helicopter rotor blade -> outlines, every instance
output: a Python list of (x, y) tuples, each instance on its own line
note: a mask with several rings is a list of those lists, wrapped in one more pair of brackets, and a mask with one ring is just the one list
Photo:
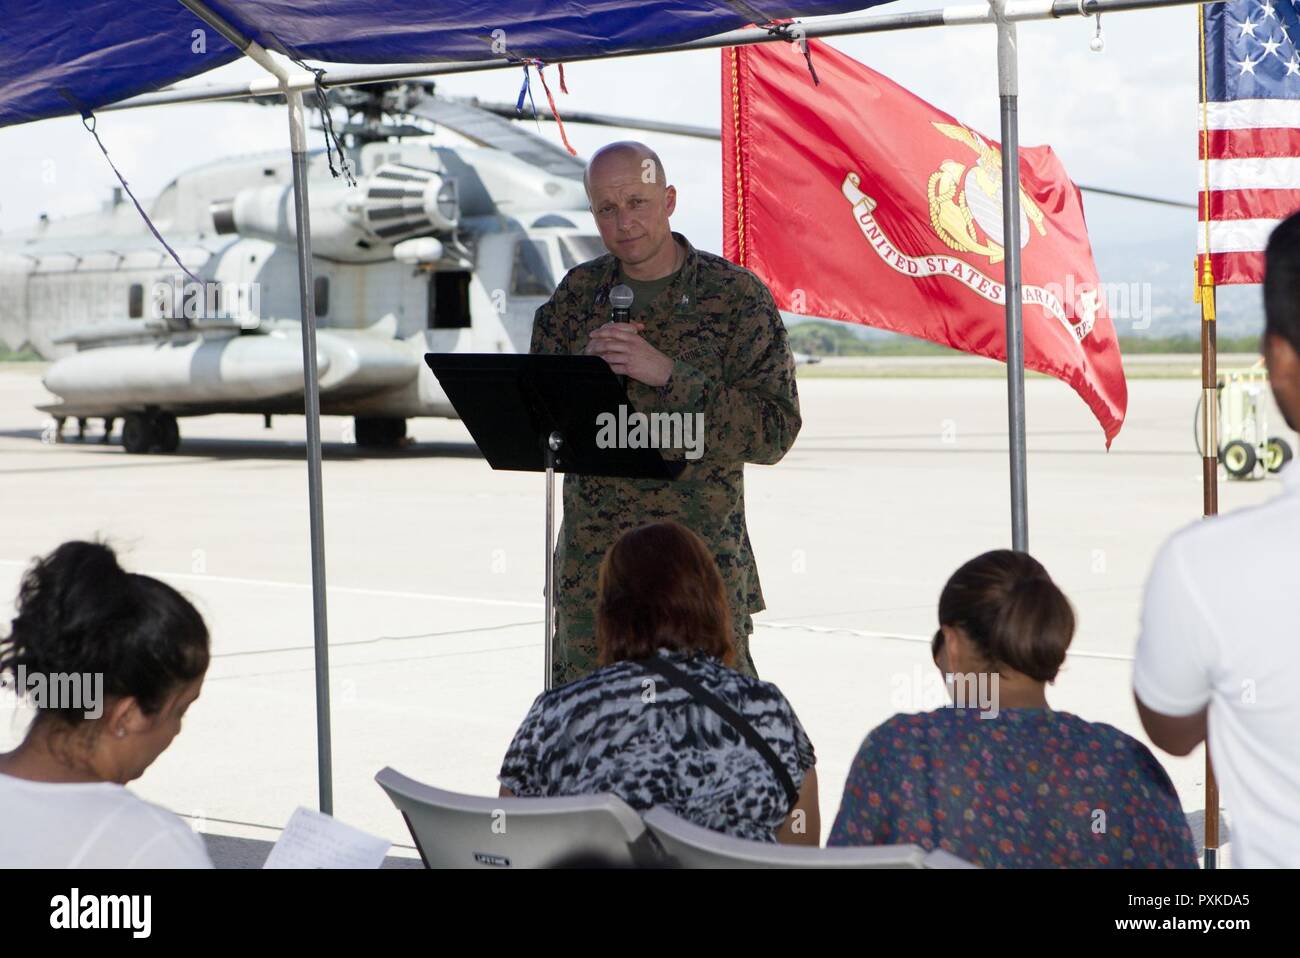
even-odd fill
[[(532, 119), (533, 113), (520, 114), (510, 104), (482, 101), (471, 97), (453, 98), (438, 95), (425, 98), (420, 106), (410, 111), (443, 124), (476, 142), (496, 147), (565, 177), (581, 177), (584, 169), (582, 162), (543, 138), (513, 126), (512, 121)], [(280, 99), (273, 85), (263, 78), (251, 83), (222, 85), (199, 90), (181, 88), (143, 95), (100, 109), (109, 110), (169, 103), (242, 99), (268, 102)], [(566, 111), (565, 117), (572, 122), (653, 132), (696, 138), (720, 140), (720, 131), (706, 127), (580, 111)], [(1076, 183), (1081, 192), (1183, 209), (1197, 209), (1198, 204), (1161, 197)], [(556, 118), (548, 109), (541, 108), (536, 111), (536, 119), (552, 121)]]
[[(720, 140), (720, 131), (714, 128), (589, 112), (566, 110), (563, 117), (566, 121), (601, 126), (640, 130), (694, 138)], [(1197, 209), (1198, 204), (1143, 194), (1075, 183), (1076, 187), (1082, 192), (1186, 209)], [(532, 119), (531, 114), (519, 115), (511, 104), (481, 101), (476, 98), (461, 98), (463, 102), (501, 117), (516, 120)], [(555, 117), (548, 109), (537, 109), (537, 119), (554, 121)]]
[[(567, 121), (600, 126), (617, 127), (706, 139), (719, 140), (721, 135), (717, 129), (708, 127), (627, 117), (591, 112), (566, 110), (562, 118)], [(452, 99), (505, 118), (515, 120), (529, 120), (533, 118), (531, 112), (518, 114), (512, 104), (482, 101), (471, 97)], [(556, 118), (549, 110), (538, 108), (537, 119), (552, 121)]]
[(423, 97), (405, 111), (445, 127), (480, 145), (496, 148), (560, 177), (582, 179), (585, 169), (585, 163), (545, 138), (513, 124), (500, 116), (473, 103), (436, 96)]
[(1083, 192), (1168, 206), (1195, 210), (1200, 207), (1195, 203), (1135, 193), (1079, 184), (1075, 183), (1076, 187)]

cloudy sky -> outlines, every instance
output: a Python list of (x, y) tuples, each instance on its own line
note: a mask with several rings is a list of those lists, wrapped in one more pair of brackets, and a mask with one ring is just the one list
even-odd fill
[[(1196, 189), (1196, 9), (1188, 6), (1166, 10), (1107, 14), (1101, 19), (1106, 48), (1099, 54), (1088, 49), (1096, 21), (1077, 18), (1019, 25), (1021, 144), (1051, 144), (1076, 182), (1194, 201)], [(102, 138), (137, 196), (151, 196), (185, 168), (225, 155), (288, 148), (284, 110), (252, 106), (205, 104), (103, 114), (97, 124)], [(997, 138), (999, 125), (993, 28), (964, 26), (833, 39), (831, 43), (975, 128)], [(43, 212), (58, 216), (97, 208), (117, 181), (77, 117), (0, 130), (0, 151), (7, 173), (0, 188), (0, 233), (28, 226)], [(567, 108), (718, 126), (720, 109), (720, 53), (705, 51), (573, 65), (566, 70), (570, 95), (558, 98), (561, 116)], [(1088, 196), (1085, 208), (1103, 279), (1112, 282), (1160, 281), (1190, 300), (1195, 212)], [(662, 136), (647, 138), (658, 148), (681, 195), (675, 225), (705, 249), (720, 249), (720, 146), (714, 142)], [(513, 102), (520, 87), (519, 69), (441, 78), (440, 90)], [(568, 127), (574, 146), (585, 156), (616, 133), (576, 124)], [(192, 82), (205, 83), (260, 76), (258, 67), (237, 63)], [(879, 13), (933, 8), (939, 4), (922, 0), (900, 0), (875, 9)], [(1152, 251), (1137, 275), (1120, 275), (1136, 247)], [(557, 139), (552, 123), (541, 125), (546, 135)]]

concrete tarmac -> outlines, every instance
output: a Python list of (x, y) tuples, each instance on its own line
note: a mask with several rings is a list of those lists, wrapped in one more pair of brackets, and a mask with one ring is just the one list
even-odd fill
[[(303, 419), (278, 417), (268, 431), (258, 417), (216, 416), (181, 421), (183, 444), (175, 455), (128, 456), (92, 423), (84, 441), (49, 442), (39, 364), (0, 365), (0, 614), (7, 626), (22, 568), (66, 539), (105, 537), (128, 568), (166, 579), (194, 600), (212, 628), (214, 657), (203, 692), (175, 743), (132, 788), (212, 835), (272, 841), (298, 805), (316, 807), (316, 728)], [(1005, 384), (992, 378), (807, 378), (799, 381), (805, 425), (793, 449), (779, 465), (747, 467), (747, 513), (768, 607), (758, 618), (752, 650), (761, 675), (785, 691), (817, 747), (823, 835), (831, 825), (850, 763), (864, 734), (890, 714), (937, 706), (929, 646), (940, 588), (956, 566), (984, 550), (1010, 546)], [(323, 420), (335, 815), (395, 843), (394, 853), (411, 855), (405, 824), (372, 778), (385, 765), (446, 789), (494, 795), (501, 756), (542, 682), (543, 479), (538, 475), (492, 472), (458, 421), (412, 420), (412, 448), (370, 456), (350, 443), (350, 419)], [(1085, 404), (1060, 381), (1034, 378), (1027, 383), (1030, 547), (1074, 602), (1080, 625), (1067, 664), (1048, 697), (1054, 706), (1143, 737), (1131, 696), (1130, 676), (1144, 577), (1164, 537), (1201, 515), (1201, 464), (1193, 446), (1194, 378), (1132, 378), (1127, 423), (1110, 451)], [(1190, 815), (1204, 808), (1204, 752), (1185, 759), (1160, 754)], [(1279, 493), (1279, 480), (1227, 481), (1220, 470), (1220, 512), (1260, 503)], [(0, 751), (18, 742), (30, 713), (0, 697)], [(1276, 429), (1300, 450), (1269, 401)]]

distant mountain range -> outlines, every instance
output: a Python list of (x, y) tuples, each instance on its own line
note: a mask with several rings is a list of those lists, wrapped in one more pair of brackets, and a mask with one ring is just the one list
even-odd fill
[[(1145, 329), (1132, 320), (1116, 319), (1116, 328), (1121, 336), (1164, 337), (1183, 335), (1199, 336), (1202, 309), (1193, 299), (1193, 285), (1195, 248), (1187, 233), (1140, 242), (1098, 244), (1094, 252), (1099, 274), (1106, 284), (1151, 283), (1151, 323)], [(1226, 286), (1218, 288), (1216, 296), (1218, 335), (1223, 338), (1259, 335), (1263, 328), (1262, 295), (1259, 286)]]

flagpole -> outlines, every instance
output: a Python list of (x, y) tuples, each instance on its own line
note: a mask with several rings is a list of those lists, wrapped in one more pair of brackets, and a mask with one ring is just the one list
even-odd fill
[[(1201, 143), (1203, 182), (1198, 208), (1205, 224), (1205, 249), (1198, 262), (1195, 299), (1202, 305), (1201, 354), (1202, 420), (1200, 425), (1203, 461), (1203, 516), (1217, 516), (1218, 421), (1216, 295), (1210, 247), (1210, 207), (1208, 100), (1206, 69), (1204, 6), (1197, 6), (1200, 71)], [(1204, 866), (1208, 871), (1217, 868), (1219, 845), (1219, 809), (1218, 790), (1207, 738), (1205, 760)]]
[[(1201, 327), (1203, 457), (1203, 513), (1206, 518), (1217, 515), (1217, 472), (1218, 464), (1217, 441), (1217, 342), (1215, 316), (1215, 290), (1213, 284), (1200, 289), (1203, 319)], [(1205, 757), (1204, 867), (1208, 870), (1216, 869), (1219, 847), (1219, 804), (1217, 784), (1207, 737)], [(1207, 244), (1207, 252), (1203, 258), (1205, 273), (1213, 283)]]
[(1028, 551), (1027, 472), (1025, 429), (1024, 352), (1021, 285), (1020, 222), (1021, 215), (1018, 140), (1018, 71), (1015, 24), (1005, 18), (1006, 0), (989, 0), (996, 21), (998, 38), (997, 50), (1001, 124), (1001, 142), (1005, 299), (1005, 321), (1012, 546), (1017, 551)]

